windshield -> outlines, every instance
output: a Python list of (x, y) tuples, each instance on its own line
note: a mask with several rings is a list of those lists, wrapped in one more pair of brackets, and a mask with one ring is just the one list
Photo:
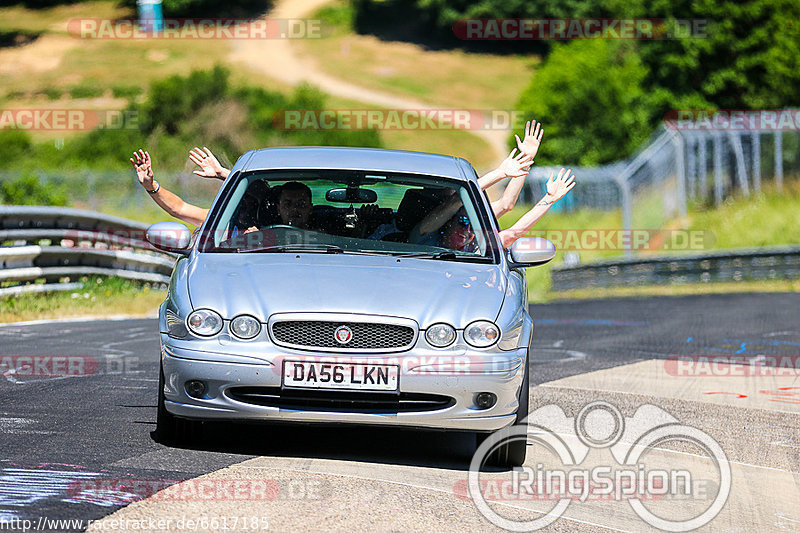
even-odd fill
[(246, 174), (227, 187), (226, 195), (212, 213), (212, 225), (201, 251), (250, 253), (312, 251), (328, 253), (372, 253), (449, 259), (494, 258), (491, 231), (486, 231), (488, 220), (481, 204), (475, 201), (468, 182), (428, 176), (347, 171), (272, 171)]

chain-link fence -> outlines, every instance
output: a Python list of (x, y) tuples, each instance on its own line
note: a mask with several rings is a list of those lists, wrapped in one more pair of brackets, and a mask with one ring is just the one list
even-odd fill
[[(792, 129), (786, 131), (754, 129), (720, 130), (697, 130), (666, 127), (657, 131), (639, 152), (629, 159), (602, 166), (573, 168), (579, 185), (553, 209), (569, 211), (585, 208), (601, 210), (622, 209), (623, 230), (642, 229), (658, 229), (673, 218), (686, 215), (688, 202), (719, 205), (734, 192), (746, 197), (760, 192), (764, 183), (771, 182), (778, 191), (783, 189), (784, 176), (800, 174), (800, 131)], [(520, 202), (533, 204), (544, 194), (546, 181), (552, 172), (558, 172), (558, 167), (532, 167), (526, 189), (521, 196)]]

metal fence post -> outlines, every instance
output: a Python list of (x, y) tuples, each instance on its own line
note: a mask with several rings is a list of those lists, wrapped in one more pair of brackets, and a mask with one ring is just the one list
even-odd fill
[(695, 148), (697, 142), (695, 136), (690, 136), (687, 140), (687, 160), (688, 172), (687, 176), (688, 180), (688, 197), (693, 200), (696, 198), (697, 194), (696, 190), (697, 188), (697, 160)]
[(757, 130), (751, 133), (751, 158), (753, 170), (753, 182), (754, 190), (758, 195), (761, 191), (761, 161), (760, 134)]
[(723, 200), (722, 163), (722, 137), (718, 134), (713, 136), (714, 150), (713, 158), (714, 160), (714, 169), (715, 185), (714, 189), (715, 195), (715, 205), (721, 205)]
[(708, 168), (706, 148), (707, 140), (705, 135), (701, 135), (699, 139), (698, 148), (699, 181), (700, 191), (700, 199), (704, 201), (707, 196), (707, 172)]
[(686, 217), (687, 213), (686, 186), (685, 158), (684, 155), (684, 142), (681, 133), (678, 132), (673, 138), (676, 160), (678, 206), (679, 216)]
[(733, 149), (736, 162), (736, 172), (737, 180), (745, 196), (749, 198), (750, 194), (749, 185), (746, 173), (743, 148), (741, 141), (741, 137), (739, 133), (729, 132), (728, 135), (729, 141)]
[(774, 134), (774, 147), (775, 169), (775, 179), (777, 188), (779, 192), (783, 192), (783, 165), (782, 132), (777, 130)]
[[(630, 233), (632, 226), (632, 197), (630, 185), (627, 175), (623, 175), (616, 180), (621, 190), (622, 208), (622, 219), (623, 231), (626, 233)], [(626, 247), (625, 252), (625, 256), (629, 258), (634, 254), (630, 247)]]

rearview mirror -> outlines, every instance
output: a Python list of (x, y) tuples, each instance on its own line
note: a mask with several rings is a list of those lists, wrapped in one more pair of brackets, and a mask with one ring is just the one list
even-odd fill
[(550, 241), (544, 238), (538, 237), (525, 237), (517, 240), (510, 248), (511, 264), (511, 268), (522, 268), (541, 265), (546, 263), (554, 258), (556, 251), (555, 245)]
[(188, 247), (191, 241), (191, 233), (186, 225), (176, 222), (160, 222), (152, 225), (146, 230), (146, 240), (156, 248), (164, 251), (188, 254)]
[(348, 187), (328, 190), (326, 193), (326, 200), (330, 202), (353, 203), (373, 203), (377, 202), (377, 193), (373, 190), (357, 188), (358, 187)]

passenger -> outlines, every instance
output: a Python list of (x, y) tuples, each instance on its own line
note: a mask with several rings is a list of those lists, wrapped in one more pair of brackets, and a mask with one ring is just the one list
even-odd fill
[(441, 236), (439, 246), (462, 252), (474, 252), (478, 250), (477, 239), (466, 211), (462, 208), (445, 224)]

